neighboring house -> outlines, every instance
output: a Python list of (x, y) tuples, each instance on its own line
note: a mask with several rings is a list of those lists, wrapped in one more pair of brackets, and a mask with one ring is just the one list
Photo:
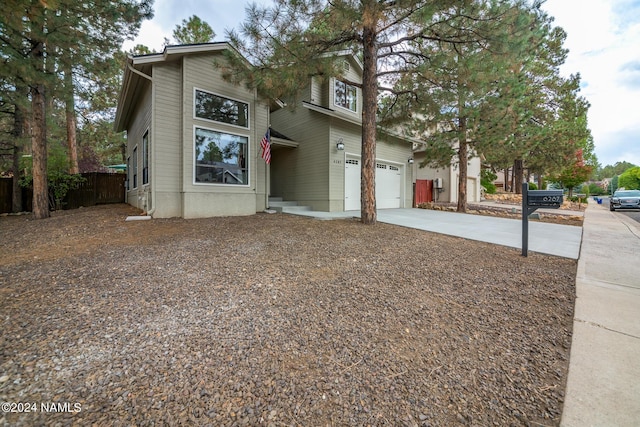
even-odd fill
[[(425, 160), (425, 151), (418, 146), (414, 152), (414, 183), (418, 180), (433, 180), (435, 184), (437, 178), (441, 184), (441, 188), (437, 190), (437, 185), (433, 185), (433, 201), (449, 203), (457, 203), (458, 199), (458, 193), (459, 171), (457, 165), (436, 168), (427, 166), (422, 168), (418, 165)], [(473, 203), (481, 201), (481, 161), (479, 157), (473, 157), (468, 161), (467, 176), (467, 203)]]
[[(195, 45), (167, 46), (162, 53), (128, 58), (116, 116), (116, 131), (127, 131), (128, 203), (143, 209), (155, 217), (183, 217), (187, 218), (253, 214), (269, 207), (268, 196), (277, 196), (324, 212), (360, 209), (361, 90), (337, 79), (312, 78), (298, 105), (284, 107), (282, 103), (270, 102), (253, 90), (226, 82), (213, 64), (215, 59), (222, 60), (222, 51), (233, 48), (227, 43), (208, 43)], [(382, 133), (377, 142), (376, 191), (378, 208), (411, 206), (411, 171), (408, 160), (412, 155), (410, 141)], [(344, 56), (348, 81), (361, 82), (362, 66), (352, 55)], [(261, 157), (260, 140), (271, 127), (271, 164), (267, 165)]]

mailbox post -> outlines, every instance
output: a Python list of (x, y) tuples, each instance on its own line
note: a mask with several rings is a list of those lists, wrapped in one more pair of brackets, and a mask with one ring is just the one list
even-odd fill
[(539, 208), (555, 209), (560, 208), (563, 202), (563, 194), (562, 190), (528, 190), (528, 183), (522, 183), (522, 256), (527, 257), (528, 255), (528, 217)]

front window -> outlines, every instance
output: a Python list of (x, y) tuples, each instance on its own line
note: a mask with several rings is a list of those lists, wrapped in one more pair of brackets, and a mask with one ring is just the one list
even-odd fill
[(146, 131), (143, 137), (143, 150), (142, 154), (143, 168), (142, 172), (143, 176), (143, 185), (149, 183), (149, 133), (150, 132)]
[(137, 153), (137, 145), (133, 150), (133, 156), (132, 154), (133, 160), (133, 189), (137, 188), (137, 174), (138, 170)]
[(246, 128), (249, 128), (249, 108), (248, 104), (243, 102), (234, 100), (196, 89), (195, 92), (195, 117), (202, 119), (234, 125)]
[(335, 105), (344, 108), (348, 109), (355, 112), (357, 108), (357, 88), (336, 79), (335, 84), (335, 88), (334, 101)]
[(225, 133), (202, 128), (195, 128), (195, 183), (248, 185), (248, 169), (247, 165), (248, 153), (248, 137)]

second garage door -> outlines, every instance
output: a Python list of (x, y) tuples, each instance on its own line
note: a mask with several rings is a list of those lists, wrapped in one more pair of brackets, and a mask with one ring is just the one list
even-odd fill
[[(402, 180), (402, 172), (401, 167), (384, 162), (376, 162), (376, 204), (378, 209), (393, 208), (401, 208)], [(347, 158), (345, 166), (345, 210), (360, 210), (360, 173), (361, 163), (359, 158)]]

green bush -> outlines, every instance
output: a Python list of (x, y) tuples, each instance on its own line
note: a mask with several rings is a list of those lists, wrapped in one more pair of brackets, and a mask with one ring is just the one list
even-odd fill
[(493, 183), (498, 176), (489, 169), (482, 169), (481, 174), (481, 186), (485, 188), (485, 192), (488, 194), (495, 194), (497, 189)]
[(597, 184), (593, 183), (588, 186), (588, 192), (585, 188), (585, 193), (592, 195), (598, 196), (606, 194), (606, 190), (605, 190)]
[[(49, 194), (49, 206), (54, 210), (58, 210), (62, 209), (64, 199), (70, 190), (74, 190), (87, 180), (79, 174), (71, 174), (64, 172), (53, 171), (55, 172), (49, 172), (47, 178)], [(21, 186), (26, 188), (32, 186), (33, 180), (32, 176), (23, 177), (20, 181)]]
[(529, 190), (537, 190), (538, 188), (536, 183), (531, 183), (530, 181), (529, 186)]
[(588, 197), (584, 195), (576, 196), (578, 195), (570, 197), (567, 199), (571, 202), (578, 203), (587, 203), (587, 201)]

